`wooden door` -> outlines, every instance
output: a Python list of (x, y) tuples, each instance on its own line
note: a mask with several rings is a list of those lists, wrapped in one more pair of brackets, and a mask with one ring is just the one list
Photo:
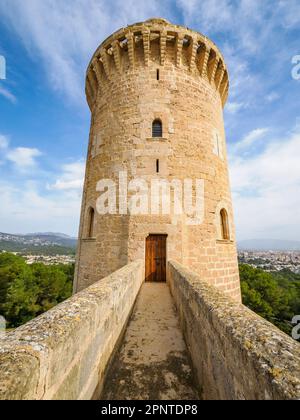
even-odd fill
[(166, 251), (167, 235), (150, 235), (146, 241), (146, 282), (166, 282)]

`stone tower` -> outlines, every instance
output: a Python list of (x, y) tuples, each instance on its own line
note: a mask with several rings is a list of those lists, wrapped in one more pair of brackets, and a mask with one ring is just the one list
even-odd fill
[[(223, 115), (223, 108), (228, 97), (229, 83), (226, 65), (220, 51), (208, 38), (197, 32), (170, 23), (163, 19), (154, 18), (119, 30), (104, 41), (94, 54), (87, 71), (86, 86), (86, 96), (92, 114), (89, 146), (81, 216), (77, 262), (74, 290), (79, 291), (115, 271), (133, 260), (142, 259), (146, 262), (145, 280), (165, 281), (166, 263), (169, 259), (178, 261), (237, 300), (241, 300), (233, 214), (228, 172)], [(151, 202), (148, 213), (138, 214), (127, 210), (124, 197), (127, 193), (129, 201), (133, 195), (132, 185), (127, 191), (128, 183), (139, 178), (150, 185), (153, 180), (185, 183), (186, 179), (203, 180), (202, 189), (204, 195), (202, 223), (193, 223), (187, 214), (174, 211), (175, 194), (171, 194), (171, 211), (155, 211)], [(97, 201), (103, 192), (99, 186), (99, 180), (108, 179), (116, 185), (117, 196), (115, 206), (112, 199), (108, 215), (97, 211)], [(197, 190), (195, 181), (192, 190), (192, 198), (196, 200)], [(156, 195), (149, 190), (144, 193), (150, 198)]]

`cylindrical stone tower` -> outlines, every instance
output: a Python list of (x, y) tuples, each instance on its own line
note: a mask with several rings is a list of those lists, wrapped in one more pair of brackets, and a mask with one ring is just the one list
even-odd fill
[[(169, 259), (178, 261), (237, 300), (241, 300), (232, 204), (229, 181), (223, 115), (223, 108), (227, 98), (229, 87), (228, 74), (224, 60), (217, 47), (205, 36), (181, 26), (173, 25), (165, 20), (155, 18), (120, 30), (104, 41), (95, 53), (87, 70), (86, 90), (87, 100), (92, 113), (90, 137), (81, 216), (77, 262), (74, 290), (79, 291), (136, 259), (145, 260), (145, 281), (165, 281), (166, 263)], [(204, 192), (202, 223), (191, 222), (188, 214), (174, 211), (175, 194), (171, 195), (171, 211), (155, 211), (151, 198), (155, 195), (150, 188), (152, 180), (185, 185), (186, 178), (193, 181), (193, 200), (197, 197), (196, 180), (203, 180)], [(150, 187), (145, 196), (149, 198), (148, 212), (135, 213), (127, 210), (126, 195), (129, 203), (133, 194), (133, 185), (141, 183), (141, 178)], [(99, 212), (99, 198), (105, 191), (98, 182), (105, 179), (111, 180), (111, 185), (115, 184), (116, 200), (109, 200), (110, 211), (105, 214)]]

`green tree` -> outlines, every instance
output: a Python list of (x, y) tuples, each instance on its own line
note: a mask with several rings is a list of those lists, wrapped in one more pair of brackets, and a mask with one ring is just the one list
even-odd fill
[(20, 257), (16, 256), (12, 254), (5, 253), (1, 253), (0, 256), (0, 312), (3, 311), (2, 305), (7, 301), (7, 293), (10, 286), (17, 277), (20, 272), (25, 269), (26, 265), (25, 261)]
[(66, 266), (62, 265), (48, 266), (40, 264), (27, 265), (23, 258), (10, 254), (0, 254), (0, 314), (4, 316), (8, 322), (8, 326), (11, 328), (17, 327), (43, 313), (71, 296), (74, 271), (74, 265)]
[(72, 291), (72, 279), (70, 275), (68, 276), (63, 266), (47, 266), (43, 264), (33, 264), (32, 267), (32, 272), (38, 287), (37, 300), (37, 304), (39, 307), (38, 314), (42, 313), (50, 309), (66, 299), (71, 295)]
[(4, 305), (5, 317), (8, 321), (10, 327), (16, 327), (28, 321), (36, 316), (38, 309), (37, 301), (38, 287), (35, 282), (35, 280), (29, 267), (21, 270), (17, 275), (15, 279), (11, 284), (8, 290), (7, 297), (7, 301)]
[(256, 269), (248, 265), (240, 264), (240, 272), (243, 303), (255, 312), (264, 318), (273, 323), (285, 332), (290, 335), (292, 328), (291, 320), (296, 315), (300, 314), (300, 276), (295, 275), (288, 270), (277, 273), (269, 273), (260, 269)]

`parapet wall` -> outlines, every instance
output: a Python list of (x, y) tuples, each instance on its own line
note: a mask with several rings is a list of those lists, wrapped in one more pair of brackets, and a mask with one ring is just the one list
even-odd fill
[(228, 97), (229, 87), (229, 80), (228, 71), (222, 55), (216, 45), (204, 35), (185, 27), (174, 25), (163, 19), (155, 18), (120, 29), (104, 41), (96, 51), (88, 67), (86, 83), (86, 93), (89, 106), (93, 109), (98, 93), (103, 94), (104, 91), (110, 87), (110, 80), (124, 72), (131, 73), (138, 70), (141, 66), (148, 67), (150, 62), (154, 63), (158, 66), (164, 66), (168, 62), (172, 63), (177, 67), (184, 67), (198, 78), (202, 78), (212, 85), (219, 94), (224, 107)]
[(126, 325), (144, 278), (144, 269), (142, 261), (137, 261), (125, 267), (90, 287), (36, 319), (19, 328), (0, 341), (0, 400), (89, 400), (100, 395), (108, 363)]
[(261, 318), (244, 306), (235, 302), (214, 287), (202, 281), (200, 277), (177, 263), (171, 262), (168, 267), (170, 287), (177, 306), (183, 330), (201, 390), (203, 399), (222, 400), (277, 400), (300, 399), (300, 347), (298, 343), (290, 338), (268, 322)]

